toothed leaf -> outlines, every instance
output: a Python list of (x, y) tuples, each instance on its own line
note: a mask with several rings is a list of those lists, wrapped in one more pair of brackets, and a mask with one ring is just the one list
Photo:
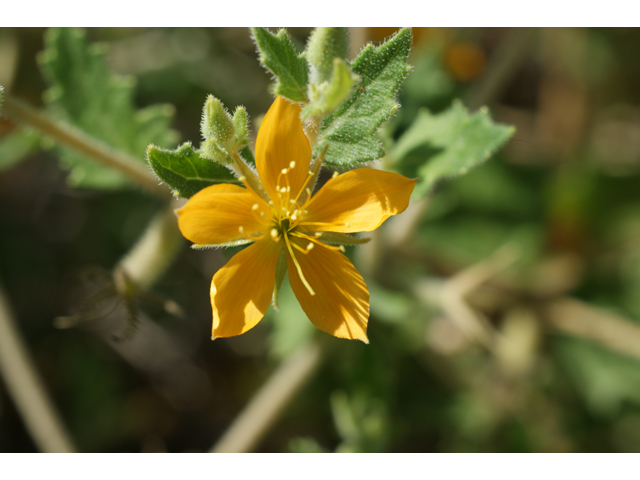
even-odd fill
[(345, 103), (323, 120), (315, 150), (317, 155), (328, 142), (329, 148), (325, 160), (327, 166), (350, 167), (382, 157), (384, 153), (381, 142), (377, 138), (377, 130), (384, 121), (391, 117), (398, 107), (395, 97), (402, 82), (410, 70), (407, 60), (411, 45), (411, 29), (404, 28), (388, 41), (378, 47), (368, 44), (351, 64), (351, 71), (360, 77), (360, 81)]
[(414, 196), (419, 197), (425, 194), (440, 180), (465, 174), (470, 169), (484, 162), (494, 154), (515, 132), (515, 127), (494, 123), (485, 107), (472, 114), (457, 100), (448, 110), (435, 115), (426, 110), (421, 110), (412, 125), (398, 140), (391, 153), (396, 171), (410, 177), (421, 177), (414, 190)]
[[(45, 33), (45, 49), (39, 56), (40, 67), (50, 87), (44, 95), (50, 113), (113, 147), (130, 153), (143, 164), (145, 148), (150, 142), (167, 148), (177, 142), (177, 133), (169, 128), (173, 115), (173, 107), (168, 105), (158, 105), (137, 110), (133, 103), (134, 78), (115, 75), (109, 70), (104, 48), (98, 45), (89, 43), (82, 31), (70, 28), (54, 28)], [(125, 176), (67, 148), (57, 147), (63, 164), (71, 170), (67, 181), (74, 187), (101, 189), (116, 189), (132, 185)]]
[(202, 157), (198, 152), (194, 150), (191, 144), (187, 142), (175, 150), (167, 150), (151, 145), (147, 148), (147, 156), (149, 164), (160, 179), (171, 188), (175, 196), (189, 198), (202, 189), (211, 185), (219, 183), (240, 183), (229, 169), (217, 163)]
[(291, 40), (283, 28), (275, 35), (264, 28), (256, 27), (253, 31), (254, 40), (260, 52), (260, 62), (274, 74), (276, 81), (274, 88), (274, 93), (285, 97), (293, 101), (300, 102), (307, 102), (307, 92), (309, 73), (309, 67), (304, 53), (300, 54), (297, 53)]

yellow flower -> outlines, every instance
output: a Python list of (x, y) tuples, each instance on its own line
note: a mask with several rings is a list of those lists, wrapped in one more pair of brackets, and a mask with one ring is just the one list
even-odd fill
[(213, 315), (212, 338), (237, 336), (254, 327), (263, 317), (271, 302), (279, 256), (286, 258), (290, 284), (306, 315), (316, 327), (337, 337), (367, 341), (366, 330), (369, 313), (369, 293), (363, 278), (343, 253), (344, 247), (329, 246), (321, 240), (334, 242), (346, 233), (372, 231), (389, 217), (405, 210), (416, 181), (397, 174), (370, 169), (355, 169), (332, 178), (312, 197), (311, 193), (322, 161), (319, 157), (310, 168), (311, 147), (302, 129), (299, 106), (278, 96), (265, 116), (259, 131), (256, 144), (256, 166), (260, 181), (245, 167), (248, 178), (240, 177), (247, 188), (229, 184), (219, 184), (205, 188), (192, 197), (183, 208), (177, 211), (180, 230), (185, 237), (196, 244), (215, 245), (244, 240), (253, 243), (237, 254), (213, 276), (210, 290)]

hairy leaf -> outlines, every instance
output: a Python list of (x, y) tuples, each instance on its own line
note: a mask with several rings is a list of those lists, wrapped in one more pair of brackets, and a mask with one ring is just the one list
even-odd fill
[[(173, 116), (173, 107), (169, 105), (158, 105), (137, 110), (133, 103), (133, 91), (135, 82), (133, 78), (117, 76), (110, 72), (104, 50), (101, 46), (89, 43), (81, 30), (67, 28), (55, 28), (45, 32), (45, 50), (38, 56), (42, 72), (50, 87), (44, 94), (51, 113), (111, 146), (130, 153), (144, 163), (144, 154), (147, 144), (152, 143), (165, 147), (173, 145), (177, 140), (177, 133), (170, 129), (170, 123)], [(128, 179), (118, 172), (97, 164), (72, 150), (59, 147), (62, 162), (71, 170), (68, 180), (73, 186), (85, 188), (114, 189), (129, 185)]]
[(274, 93), (285, 97), (293, 101), (300, 102), (307, 102), (307, 92), (309, 73), (309, 67), (304, 53), (298, 55), (291, 40), (283, 28), (275, 35), (264, 28), (255, 27), (253, 31), (253, 37), (260, 53), (260, 62), (275, 75), (276, 82), (274, 89)]
[(202, 157), (193, 148), (188, 141), (175, 150), (166, 150), (150, 144), (147, 150), (147, 157), (149, 164), (160, 179), (171, 188), (175, 196), (189, 198), (202, 189), (211, 185), (219, 183), (240, 183), (229, 169), (217, 163)]
[(342, 167), (350, 167), (380, 158), (384, 153), (381, 142), (376, 138), (378, 127), (399, 108), (395, 98), (401, 83), (410, 70), (407, 60), (411, 45), (411, 30), (406, 28), (401, 30), (387, 42), (377, 47), (370, 44), (366, 46), (351, 64), (352, 71), (360, 77), (360, 81), (344, 104), (323, 120), (315, 150), (317, 155), (328, 142), (329, 148), (325, 158), (327, 165)]
[(448, 110), (435, 115), (426, 110), (421, 110), (412, 125), (399, 139), (392, 150), (393, 168), (400, 173), (409, 176), (421, 177), (414, 191), (414, 196), (421, 196), (428, 192), (438, 181), (464, 174), (470, 169), (484, 162), (514, 134), (515, 127), (495, 123), (491, 120), (488, 110), (484, 107), (472, 114), (457, 100)]

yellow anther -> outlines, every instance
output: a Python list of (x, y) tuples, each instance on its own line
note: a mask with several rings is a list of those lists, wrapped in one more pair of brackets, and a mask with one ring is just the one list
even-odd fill
[(265, 212), (260, 212), (260, 214), (263, 218), (265, 216)]
[(295, 213), (291, 216), (291, 220), (293, 221), (297, 220), (297, 217)]
[(343, 245), (340, 245), (339, 247), (340, 251), (344, 253), (345, 251), (345, 249)]
[(334, 171), (332, 175), (332, 178), (336, 178), (339, 174), (339, 172), (338, 171)]
[(282, 169), (281, 173), (284, 175), (286, 175), (288, 171), (285, 167), (284, 169)]
[(289, 166), (292, 170), (295, 166), (296, 165), (295, 161), (291, 161), (289, 165)]
[(245, 182), (246, 181), (246, 177), (245, 176), (242, 176), (238, 177), (238, 180), (242, 182)]
[(308, 188), (306, 188), (306, 191), (310, 198), (311, 194), (311, 190)]
[(259, 205), (257, 203), (252, 206), (252, 210), (254, 210), (254, 211), (259, 209)]
[(244, 229), (241, 225), (238, 229), (240, 234), (244, 234)]
[(274, 206), (274, 202), (271, 200), (270, 199), (268, 203), (270, 206)]
[(271, 229), (270, 234), (273, 238), (276, 238), (278, 236), (278, 232), (276, 228), (272, 228), (274, 229)]
[(349, 227), (349, 223), (347, 222), (345, 222), (345, 226), (348, 227)]
[(307, 246), (306, 249), (307, 251), (311, 250), (314, 246), (314, 244), (310, 242)]

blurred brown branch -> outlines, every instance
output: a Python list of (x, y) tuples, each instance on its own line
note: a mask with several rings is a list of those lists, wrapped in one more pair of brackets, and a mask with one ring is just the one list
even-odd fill
[(165, 199), (170, 199), (171, 195), (168, 189), (159, 183), (149, 170), (140, 164), (138, 160), (123, 152), (117, 150), (87, 135), (76, 128), (57, 120), (53, 120), (24, 102), (6, 93), (2, 109), (2, 113), (7, 115), (16, 121), (24, 123), (59, 142), (83, 154), (87, 155), (98, 162), (124, 174), (140, 187), (147, 192)]
[(237, 417), (229, 428), (211, 449), (212, 453), (242, 453), (252, 451), (264, 435), (280, 416), (286, 406), (309, 379), (321, 363), (323, 356), (323, 349), (319, 342), (312, 342), (301, 347), (285, 360), (280, 365)]
[(0, 288), (0, 370), (8, 391), (13, 399), (16, 408), (20, 413), (27, 429), (41, 452), (54, 453), (63, 453), (74, 452), (75, 448), (53, 403), (50, 398), (24, 342), (11, 312), (3, 291)]

